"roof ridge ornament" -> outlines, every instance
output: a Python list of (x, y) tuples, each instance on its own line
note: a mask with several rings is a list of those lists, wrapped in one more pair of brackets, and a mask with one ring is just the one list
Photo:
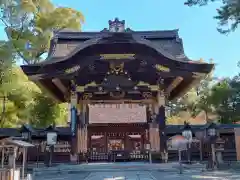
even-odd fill
[(109, 25), (109, 31), (112, 32), (124, 32), (125, 30), (125, 20), (120, 21), (118, 18), (115, 18), (113, 21), (111, 20), (108, 21)]

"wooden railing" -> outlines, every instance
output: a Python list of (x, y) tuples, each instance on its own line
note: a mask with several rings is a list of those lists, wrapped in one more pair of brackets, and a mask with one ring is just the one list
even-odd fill
[(13, 169), (0, 169), (0, 180), (14, 180), (13, 173)]
[(90, 152), (89, 155), (89, 157), (88, 157), (90, 161), (108, 161), (109, 157), (108, 153), (100, 152)]
[(148, 160), (149, 158), (149, 154), (145, 151), (134, 151), (130, 153), (130, 160)]
[[(89, 160), (92, 161), (109, 161), (113, 158), (111, 158), (111, 153), (109, 152), (110, 153), (104, 152), (89, 152), (88, 157)], [(129, 155), (127, 156), (126, 157), (125, 161), (132, 160), (147, 160), (149, 159), (148, 155), (149, 154), (144, 151), (134, 151), (130, 152), (124, 152)]]

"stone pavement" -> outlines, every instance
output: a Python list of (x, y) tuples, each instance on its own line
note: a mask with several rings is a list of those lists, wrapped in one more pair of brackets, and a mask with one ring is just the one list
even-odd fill
[(184, 168), (183, 174), (179, 174), (178, 163), (158, 164), (130, 163), (125, 163), (99, 164), (93, 163), (95, 164), (75, 165), (63, 165), (57, 168), (56, 167), (52, 168), (35, 170), (35, 175), (33, 180), (200, 180), (204, 179), (219, 180), (240, 180), (240, 174), (236, 171), (231, 170), (227, 171), (203, 172), (203, 165), (198, 164), (190, 165), (185, 165)]

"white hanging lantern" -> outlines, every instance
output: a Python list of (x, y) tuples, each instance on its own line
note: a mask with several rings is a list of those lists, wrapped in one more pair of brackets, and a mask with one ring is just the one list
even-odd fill
[(47, 132), (47, 144), (50, 145), (55, 145), (57, 141), (57, 133), (55, 132)]

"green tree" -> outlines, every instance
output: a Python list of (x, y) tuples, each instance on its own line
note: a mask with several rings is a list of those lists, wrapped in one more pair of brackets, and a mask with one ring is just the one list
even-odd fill
[[(65, 28), (76, 30), (80, 30), (84, 19), (83, 15), (79, 11), (65, 7), (55, 7), (50, 0), (1, 0), (0, 5), (1, 11), (0, 16), (0, 20), (4, 25), (9, 41), (0, 47), (0, 57), (10, 56), (12, 60), (16, 59), (21, 60), (25, 63), (30, 64), (36, 63), (44, 60), (43, 56), (48, 52), (51, 38), (53, 37), (53, 32), (57, 33), (59, 31)], [(0, 83), (0, 108), (2, 111), (0, 115), (0, 123), (1, 127), (5, 127), (16, 126), (22, 123), (31, 123), (35, 126), (42, 126), (52, 124), (66, 124), (66, 120), (67, 108), (66, 104), (56, 104), (53, 100), (48, 97), (34, 84), (28, 80), (24, 81), (27, 77), (21, 72), (16, 76), (16, 66), (6, 71), (7, 58), (2, 58), (0, 61), (0, 72), (1, 76)], [(48, 112), (48, 114), (44, 113), (42, 112)]]
[(52, 4), (50, 0), (6, 0), (0, 1), (1, 14), (0, 19), (5, 26), (5, 29), (9, 39), (12, 43), (13, 48), (17, 53), (20, 58), (26, 63), (31, 64), (44, 60), (41, 56), (48, 52), (50, 43), (50, 40), (53, 36), (53, 31), (57, 32), (65, 28), (76, 30), (81, 30), (81, 25), (84, 20), (83, 15), (78, 11), (71, 8), (63, 7), (56, 7)]
[(240, 85), (239, 76), (235, 76), (234, 78), (225, 80), (217, 85), (213, 88), (214, 94), (213, 92), (213, 97), (215, 104), (216, 112), (218, 113), (219, 117), (219, 121), (222, 123), (232, 123), (236, 122), (240, 120)]
[(0, 127), (17, 127), (22, 125), (20, 124), (30, 124), (36, 127), (45, 127), (51, 124), (61, 125), (65, 125), (67, 122), (67, 104), (59, 104), (55, 103), (53, 99), (45, 95), (41, 91), (33, 82), (29, 81), (27, 77), (20, 68), (14, 65), (6, 71), (3, 82), (0, 86), (0, 120)]
[(56, 104), (53, 99), (52, 99), (41, 93), (36, 93), (34, 98), (34, 102), (32, 105), (31, 109), (31, 113), (32, 117), (30, 121), (30, 124), (36, 127), (46, 127), (50, 125), (66, 125), (67, 120), (67, 116), (66, 112), (67, 112), (65, 108), (66, 106), (62, 104)]
[[(201, 112), (205, 113), (207, 121), (217, 121), (220, 123), (233, 123), (240, 120), (240, 85), (239, 81), (240, 77), (236, 76), (231, 79), (226, 79), (219, 82), (213, 81), (210, 74), (205, 80), (202, 80), (198, 87), (193, 88), (189, 93), (190, 95), (187, 94), (183, 97), (178, 100), (176, 104), (174, 104), (175, 110), (174, 114), (167, 118), (167, 122), (175, 124), (181, 124), (185, 121), (188, 121), (193, 115), (193, 117)], [(213, 120), (212, 116), (215, 118)]]
[[(213, 18), (216, 18), (219, 22), (219, 26), (218, 31), (222, 33), (228, 33), (235, 30), (238, 26), (240, 22), (240, 1), (238, 0), (221, 0), (222, 4), (222, 6), (218, 9), (217, 10), (217, 15)], [(204, 6), (211, 2), (220, 1), (218, 0), (187, 0), (184, 5), (193, 6), (195, 5)], [(228, 25), (230, 24), (230, 28), (227, 27), (229, 27)]]
[(214, 108), (211, 97), (212, 95), (212, 90), (211, 92), (213, 85), (213, 78), (212, 73), (209, 73), (205, 79), (201, 81), (198, 87), (197, 88), (198, 97), (199, 97), (198, 101), (196, 102), (195, 111), (198, 113), (202, 111), (206, 114), (206, 120), (209, 121), (209, 114), (211, 113), (215, 113)]
[[(2, 79), (2, 83), (0, 85), (0, 94), (2, 102), (0, 105), (0, 109), (2, 110), (1, 114), (0, 125), (2, 127), (15, 125), (16, 127), (20, 121), (20, 114), (24, 114), (22, 113), (26, 111), (27, 104), (31, 99), (31, 97), (29, 89), (30, 83), (26, 86), (23, 75), (18, 67), (13, 66), (10, 68), (9, 66), (7, 70), (6, 70)], [(25, 117), (21, 119), (25, 119), (26, 115)]]
[(172, 113), (175, 115), (179, 114), (179, 112), (184, 111), (188, 113), (190, 115), (188, 116), (195, 115), (196, 102), (197, 103), (199, 99), (196, 88), (192, 88), (189, 92), (182, 97), (179, 98), (173, 102)]
[(205, 100), (203, 99), (207, 100), (207, 98), (211, 89), (211, 85), (213, 82), (212, 72), (205, 77), (205, 79), (201, 80), (199, 84), (188, 91), (184, 96), (179, 98), (172, 102), (170, 102), (170, 105), (172, 110), (172, 114), (178, 116), (179, 116), (179, 113), (183, 111), (188, 113), (189, 115), (189, 117), (197, 115), (202, 109), (199, 109), (200, 105), (199, 102)]

